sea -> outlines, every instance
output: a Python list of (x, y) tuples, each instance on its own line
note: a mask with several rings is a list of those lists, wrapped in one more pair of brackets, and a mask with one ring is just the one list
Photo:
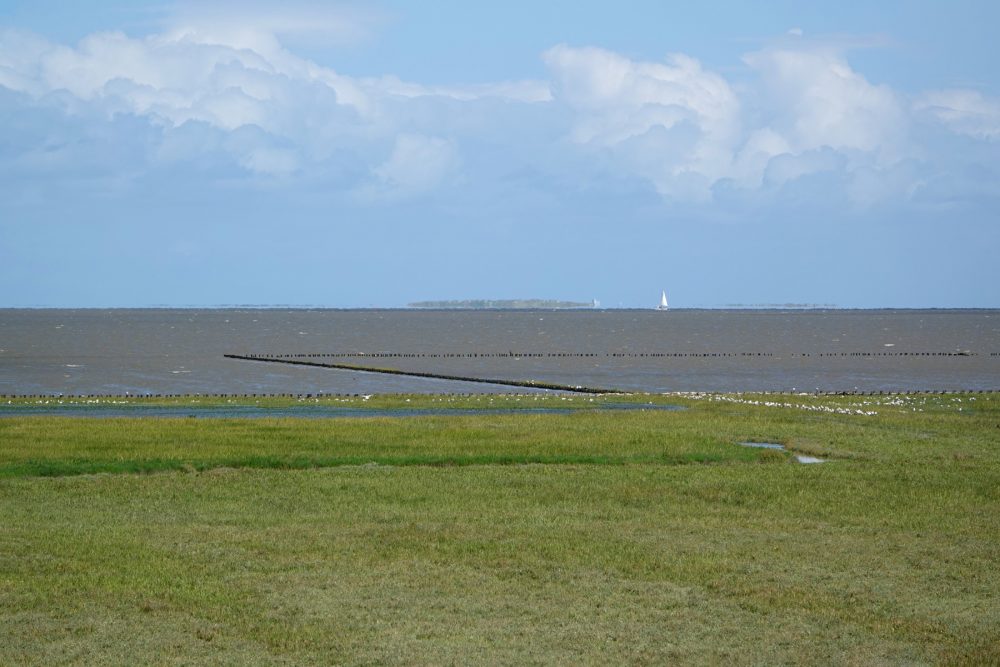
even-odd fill
[[(640, 392), (863, 391), (967, 391), (1000, 389), (1000, 310), (722, 310), (678, 309), (666, 311), (615, 309), (571, 310), (480, 310), (223, 308), (207, 309), (0, 309), (0, 395), (331, 394), (525, 392), (530, 390), (474, 380), (529, 381)], [(233, 359), (226, 354), (337, 364), (464, 377), (462, 381)]]

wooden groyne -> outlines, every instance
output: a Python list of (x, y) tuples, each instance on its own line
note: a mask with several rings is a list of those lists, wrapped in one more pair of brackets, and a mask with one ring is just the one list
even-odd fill
[(526, 380), (524, 381), (452, 375), (445, 374), (363, 366), (350, 364), (307, 361), (298, 358), (292, 359), (247, 355), (225, 354), (226, 358), (249, 361), (317, 367), (360, 372), (465, 382), (547, 390), (588, 394), (602, 394), (621, 393), (613, 389), (597, 388)]
[[(748, 358), (753, 357), (768, 358), (785, 357), (840, 358), (859, 357), (882, 358), (945, 357), (971, 357), (980, 356), (978, 352), (961, 350), (957, 351), (849, 351), (827, 352), (778, 352), (768, 351), (752, 352), (746, 351), (708, 352), (628, 351), (596, 353), (592, 352), (549, 352), (513, 351), (418, 353), (382, 351), (370, 352), (340, 352), (238, 355), (245, 358), (256, 360), (325, 358), (342, 359), (427, 359), (550, 358)], [(1000, 356), (998, 352), (989, 352), (990, 357)]]

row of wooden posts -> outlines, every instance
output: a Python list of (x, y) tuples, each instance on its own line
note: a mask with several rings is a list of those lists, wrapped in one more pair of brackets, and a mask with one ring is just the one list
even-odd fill
[[(379, 352), (294, 353), (286, 354), (269, 354), (247, 353), (238, 356), (253, 359), (353, 358), (594, 358), (598, 357), (619, 358), (653, 358), (660, 357), (683, 358), (734, 357), (775, 357), (782, 353), (768, 352), (609, 352), (605, 353), (573, 352), (508, 352), (421, 353)], [(814, 357), (953, 357), (980, 356), (975, 352), (968, 351), (904, 352), (882, 351), (874, 352), (857, 351), (853, 352), (799, 352), (785, 353), (789, 356)], [(1000, 353), (991, 352), (989, 356), (1000, 356)]]

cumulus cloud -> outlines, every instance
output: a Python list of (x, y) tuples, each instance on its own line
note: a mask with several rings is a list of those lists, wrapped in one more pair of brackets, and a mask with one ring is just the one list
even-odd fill
[[(526, 173), (571, 187), (600, 188), (606, 174), (656, 190), (666, 202), (707, 203), (720, 194), (777, 199), (801, 181), (837, 183), (843, 200), (864, 206), (910, 197), (923, 181), (954, 182), (935, 172), (943, 148), (922, 143), (912, 123), (931, 121), (943, 131), (990, 143), (1000, 137), (1000, 102), (968, 89), (933, 91), (910, 100), (887, 86), (872, 83), (834, 47), (796, 38), (745, 56), (746, 72), (738, 84), (689, 56), (675, 53), (658, 62), (637, 60), (606, 49), (558, 45), (541, 54), (548, 71), (548, 80), (484, 82), (460, 86), (429, 85), (392, 76), (352, 77), (297, 55), (288, 45), (305, 34), (350, 41), (369, 28), (372, 19), (338, 7), (281, 14), (258, 3), (238, 12), (206, 10), (192, 4), (173, 17), (164, 32), (137, 39), (121, 33), (94, 33), (71, 47), (22, 32), (0, 31), (0, 87), (11, 93), (0, 98), (12, 117), (43, 109), (52, 137), (0, 141), (0, 161), (53, 170), (97, 149), (123, 158), (122, 172), (186, 165), (232, 179), (234, 170), (250, 178), (294, 179), (390, 198), (427, 193), (456, 181), (497, 189)], [(120, 149), (128, 131), (141, 138), (133, 151)], [(961, 167), (959, 158), (951, 158), (948, 169)], [(115, 166), (105, 160), (101, 174)]]
[(616, 53), (596, 48), (577, 48), (561, 45), (547, 51), (543, 57), (552, 74), (554, 99), (573, 111), (572, 139), (577, 143), (616, 149), (663, 193), (678, 193), (678, 186), (696, 197), (708, 193), (705, 187), (689, 188), (691, 177), (707, 185), (728, 172), (740, 131), (740, 103), (732, 88), (721, 76), (704, 69), (697, 60), (680, 54), (671, 55), (664, 63), (635, 62)]
[[(194, 118), (230, 129), (252, 122), (261, 124), (270, 110), (293, 103), (289, 89), (314, 87), (327, 91), (341, 104), (361, 110), (367, 107), (367, 98), (354, 81), (290, 55), (272, 60), (255, 51), (224, 44), (205, 44), (188, 40), (186, 36), (156, 35), (142, 39), (132, 39), (121, 33), (101, 33), (88, 36), (75, 48), (50, 44), (29, 36), (9, 32), (4, 34), (1, 42), (6, 75), (2, 84), (13, 89), (34, 94), (64, 90), (83, 100), (103, 100), (127, 104), (132, 112), (154, 116), (175, 126)], [(14, 60), (9, 52), (26, 43), (31, 44), (33, 58)]]
[[(651, 181), (660, 193), (672, 200), (705, 200), (712, 197), (716, 185), (724, 181), (742, 190), (773, 189), (809, 174), (833, 170), (861, 180), (913, 156), (906, 100), (886, 86), (870, 83), (833, 47), (804, 43), (797, 47), (771, 48), (748, 54), (743, 58), (757, 79), (739, 89), (689, 56), (672, 55), (663, 62), (640, 62), (603, 49), (557, 46), (543, 55), (552, 74), (553, 99), (571, 110), (570, 138), (578, 145), (601, 148), (600, 155), (609, 156), (616, 166)], [(856, 188), (869, 194), (878, 188)]]
[[(394, 77), (372, 78), (348, 77), (290, 53), (261, 32), (261, 41), (245, 41), (246, 33), (208, 37), (208, 32), (178, 29), (136, 40), (121, 33), (92, 34), (73, 47), (50, 43), (34, 35), (9, 31), (0, 34), (0, 85), (41, 102), (55, 95), (62, 100), (65, 113), (76, 116), (83, 104), (91, 116), (135, 115), (163, 128), (165, 149), (153, 155), (170, 155), (175, 163), (183, 147), (194, 160), (205, 147), (198, 143), (171, 141), (172, 130), (194, 123), (243, 136), (239, 141), (219, 141), (214, 144), (248, 173), (280, 175), (317, 167), (336, 154), (360, 154), (368, 162), (372, 177), (399, 190), (423, 189), (442, 174), (456, 152), (451, 143), (434, 139), (419, 142), (413, 137), (439, 132), (441, 128), (414, 127), (404, 106), (419, 98), (439, 98), (467, 102), (482, 100), (532, 102), (549, 100), (547, 82), (502, 82), (469, 86), (436, 87), (407, 83)], [(424, 174), (407, 173), (405, 161), (435, 155)], [(396, 153), (384, 163), (385, 141), (395, 141)], [(250, 127), (257, 144), (248, 148), (244, 129)]]
[(787, 141), (792, 151), (804, 151), (824, 147), (877, 153), (889, 160), (896, 158), (906, 142), (907, 121), (903, 105), (897, 95), (887, 86), (872, 84), (852, 68), (840, 54), (826, 50), (781, 50), (760, 51), (746, 55), (744, 61), (759, 74), (763, 83), (762, 99), (770, 127)]

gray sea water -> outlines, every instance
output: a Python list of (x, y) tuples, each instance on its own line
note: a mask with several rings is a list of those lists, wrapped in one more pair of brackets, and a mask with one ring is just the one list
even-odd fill
[(341, 393), (523, 391), (495, 385), (233, 360), (224, 354), (251, 354), (496, 379), (525, 380), (641, 391), (867, 391), (1000, 389), (1000, 310), (675, 310), (485, 311), (218, 309), (0, 310), (0, 394)]

